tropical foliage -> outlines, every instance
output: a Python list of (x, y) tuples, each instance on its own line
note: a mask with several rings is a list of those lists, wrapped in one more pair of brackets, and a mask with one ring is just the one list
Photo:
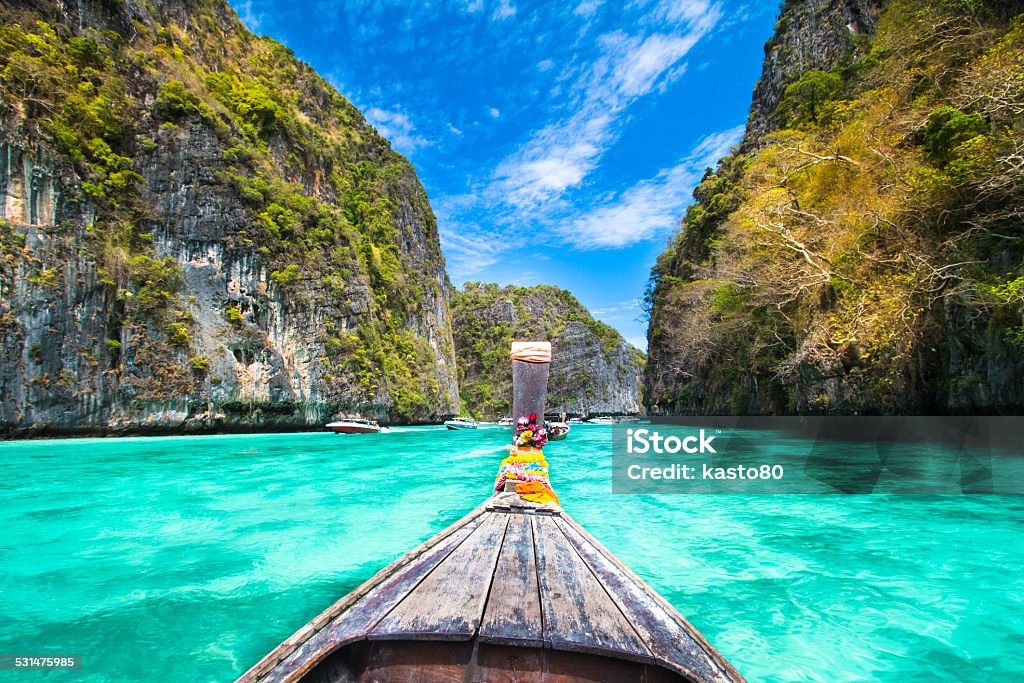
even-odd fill
[(978, 370), (1001, 365), (1005, 376), (1022, 360), (1024, 301), (1018, 296), (1024, 246), (1020, 208), (1024, 203), (1024, 16), (1010, 19), (1004, 3), (894, 0), (882, 12), (874, 42), (851, 45), (849, 58), (831, 72), (809, 71), (785, 87), (778, 114), (783, 127), (760, 140), (748, 140), (744, 151), (724, 159), (701, 182), (680, 231), (656, 263), (648, 293), (652, 360), (648, 375), (648, 401), (656, 410), (689, 412), (806, 411), (880, 412), (999, 409), (998, 383)]

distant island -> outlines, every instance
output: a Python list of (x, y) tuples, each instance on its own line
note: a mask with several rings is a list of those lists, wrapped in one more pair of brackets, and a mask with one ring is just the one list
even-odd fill
[(578, 416), (636, 414), (642, 410), (643, 353), (626, 342), (618, 332), (597, 320), (568, 291), (552, 286), (510, 287), (470, 282), (452, 296), (453, 324), (461, 400), (468, 413), (481, 418), (511, 417), (512, 373), (506, 350), (513, 339), (545, 339), (551, 341), (554, 350), (548, 388), (547, 409), (548, 414)]

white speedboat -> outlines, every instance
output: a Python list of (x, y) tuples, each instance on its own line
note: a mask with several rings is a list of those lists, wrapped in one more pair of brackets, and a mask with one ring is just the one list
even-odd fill
[(376, 421), (357, 418), (351, 419), (344, 419), (332, 422), (325, 425), (326, 428), (338, 434), (358, 434), (379, 433), (382, 429)]
[(578, 417), (574, 417), (569, 419), (568, 418), (567, 424), (579, 424), (583, 423), (583, 419)]
[(610, 416), (602, 416), (598, 417), (592, 418), (588, 421), (592, 424), (615, 424), (615, 419)]
[(449, 430), (456, 430), (477, 429), (478, 427), (477, 423), (473, 418), (458, 417), (445, 421), (444, 424)]
[(511, 417), (502, 417), (497, 423), (498, 426), (503, 427), (510, 427), (513, 425), (513, 421)]

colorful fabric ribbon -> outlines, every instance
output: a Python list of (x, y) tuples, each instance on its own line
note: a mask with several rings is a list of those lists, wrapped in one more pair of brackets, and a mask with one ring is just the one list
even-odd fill
[(510, 481), (515, 483), (515, 492), (524, 499), (532, 502), (541, 503), (553, 502), (558, 504), (558, 498), (551, 487), (548, 478), (548, 464), (541, 449), (520, 450), (513, 448), (509, 456), (503, 459), (495, 479), (495, 492), (500, 492), (504, 490), (506, 482)]
[(536, 482), (527, 482), (529, 483), (516, 484), (515, 490), (520, 497), (528, 501), (542, 504), (550, 502), (559, 503), (557, 496), (548, 485)]

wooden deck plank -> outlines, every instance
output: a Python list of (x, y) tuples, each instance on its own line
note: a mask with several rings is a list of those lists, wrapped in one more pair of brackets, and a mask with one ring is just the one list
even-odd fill
[(620, 610), (630, 622), (654, 656), (661, 660), (670, 668), (693, 679), (707, 682), (720, 681), (725, 683), (742, 679), (734, 669), (720, 658), (695, 629), (650, 588), (572, 522), (563, 518), (551, 521), (559, 526), (571, 544), (606, 588)]
[(490, 512), (484, 514), (480, 526), (394, 607), (368, 634), (370, 639), (407, 639), (462, 640), (471, 638), (479, 627), (508, 521), (509, 514)]
[(508, 514), (509, 520), (479, 635), (481, 642), (538, 647), (543, 646), (543, 629), (532, 526), (528, 514)]
[(582, 560), (556, 523), (554, 517), (532, 516), (543, 614), (545, 641), (556, 649), (604, 654), (612, 653), (646, 661), (653, 661), (650, 651), (610, 598), (596, 577)]
[(444, 539), (421, 554), (398, 566), (391, 565), (380, 572), (388, 574), (385, 578), (338, 615), (323, 628), (307, 639), (274, 667), (265, 681), (279, 681), (294, 680), (299, 673), (310, 668), (332, 651), (346, 644), (365, 638), (369, 630), (426, 577), (436, 567), (475, 532), (483, 521), (483, 514), (466, 522), (464, 526), (453, 531)]

